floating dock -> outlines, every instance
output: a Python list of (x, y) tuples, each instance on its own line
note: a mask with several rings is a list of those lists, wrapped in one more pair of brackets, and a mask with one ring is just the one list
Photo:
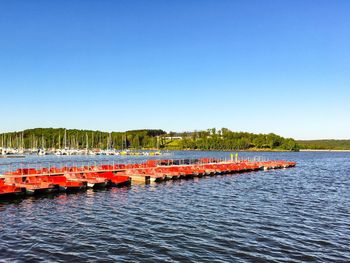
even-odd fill
[(262, 170), (290, 168), (295, 166), (296, 162), (278, 161), (251, 161), (247, 160), (233, 161), (222, 160), (209, 158), (203, 158), (199, 159), (171, 160), (149, 160), (143, 163), (131, 164), (108, 164), (55, 167), (53, 164), (48, 167), (36, 168), (19, 168), (16, 170), (6, 172), (0, 176), (0, 198), (49, 193), (60, 191), (73, 191), (84, 190), (88, 188), (97, 188), (129, 186), (132, 182), (143, 183), (161, 182), (164, 181), (200, 177), (248, 172)]

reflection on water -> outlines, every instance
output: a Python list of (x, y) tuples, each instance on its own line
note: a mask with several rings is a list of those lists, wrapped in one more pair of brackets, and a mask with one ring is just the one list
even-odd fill
[[(112, 188), (107, 190), (89, 191), (70, 194), (58, 194), (0, 202), (0, 260), (9, 261), (58, 261), (149, 262), (235, 262), (239, 261), (262, 262), (300, 262), (313, 261), (344, 262), (350, 261), (349, 245), (350, 241), (350, 153), (262, 153), (272, 159), (284, 159), (298, 162), (298, 166), (294, 169), (263, 171), (235, 175), (217, 176), (198, 179), (170, 181), (158, 184), (142, 185), (134, 185), (128, 188)], [(198, 157), (203, 156), (224, 157), (229, 153), (211, 152), (175, 152), (174, 157)], [(242, 153), (241, 155), (253, 156), (258, 154)]]

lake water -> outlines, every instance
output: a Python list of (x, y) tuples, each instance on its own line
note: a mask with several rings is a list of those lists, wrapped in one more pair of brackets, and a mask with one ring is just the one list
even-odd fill
[[(83, 192), (69, 195), (65, 194), (0, 202), (0, 261), (7, 262), (11, 261), (92, 262), (350, 262), (350, 153), (303, 152), (297, 153), (240, 153), (240, 156), (263, 156), (272, 159), (283, 159), (297, 162), (297, 167), (283, 170), (263, 171), (232, 175), (219, 176), (146, 185), (134, 185), (128, 188)], [(0, 164), (27, 162), (71, 161), (88, 160), (83, 157), (32, 157), (20, 160), (0, 159)], [(229, 157), (229, 153), (217, 152), (171, 152), (171, 158), (221, 157)], [(91, 162), (104, 158), (113, 161), (141, 161), (146, 157), (89, 157)]]

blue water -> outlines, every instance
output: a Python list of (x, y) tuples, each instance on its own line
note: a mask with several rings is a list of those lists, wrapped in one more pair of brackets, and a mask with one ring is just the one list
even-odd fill
[[(92, 262), (350, 262), (350, 153), (240, 153), (241, 156), (250, 157), (258, 155), (273, 159), (283, 159), (298, 162), (297, 167), (289, 169), (210, 177), (190, 180), (181, 180), (149, 185), (134, 185), (128, 188), (83, 192), (79, 193), (27, 198), (15, 201), (0, 201), (0, 261), (7, 262), (11, 261)], [(84, 157), (68, 157), (35, 157), (22, 160), (0, 160), (2, 164), (12, 162), (25, 162), (79, 161)], [(210, 156), (217, 157), (229, 157), (229, 153), (217, 152), (174, 152), (170, 158)], [(141, 161), (145, 157), (122, 157), (124, 161)], [(118, 161), (117, 157), (102, 157), (111, 161)], [(94, 161), (101, 157), (95, 157)]]

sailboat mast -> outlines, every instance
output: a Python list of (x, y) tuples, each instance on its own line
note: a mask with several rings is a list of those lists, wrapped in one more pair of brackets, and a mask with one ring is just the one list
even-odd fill
[(86, 131), (86, 153), (88, 150), (88, 135)]
[(59, 134), (58, 145), (58, 149), (62, 148), (61, 147), (60, 144), (61, 140), (60, 135), (60, 131)]
[(66, 143), (66, 131), (65, 129), (64, 138), (64, 149), (66, 149), (67, 148)]
[(111, 133), (109, 133), (108, 142), (108, 149), (111, 149), (112, 147), (112, 140)]

